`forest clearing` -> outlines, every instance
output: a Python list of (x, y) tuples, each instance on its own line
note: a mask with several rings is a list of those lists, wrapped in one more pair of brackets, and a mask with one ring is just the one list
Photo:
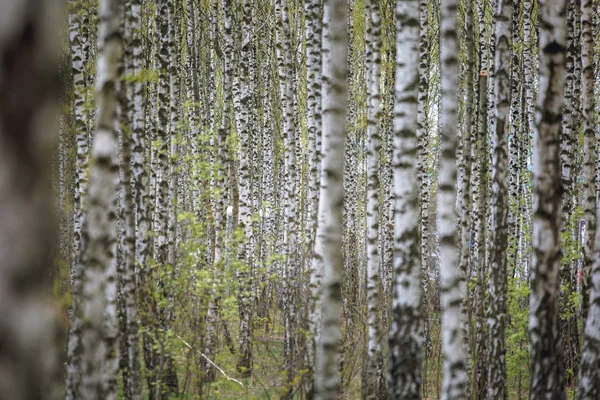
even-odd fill
[(167, 400), (171, 399), (394, 400), (600, 400), (600, 132), (599, 125), (600, 5), (592, 0), (1, 0), (0, 13), (0, 400)]

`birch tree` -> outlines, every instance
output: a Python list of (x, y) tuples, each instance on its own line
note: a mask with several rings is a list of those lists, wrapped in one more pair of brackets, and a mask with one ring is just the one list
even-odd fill
[[(122, 359), (121, 364), (124, 386), (125, 397), (129, 399), (141, 399), (142, 386), (140, 368), (140, 355), (139, 346), (137, 300), (137, 290), (135, 269), (136, 255), (136, 229), (132, 183), (132, 154), (133, 88), (129, 85), (122, 83), (118, 86), (121, 111), (121, 126), (120, 149), (121, 156), (120, 177), (120, 208), (119, 212), (122, 226), (120, 234), (120, 248), (121, 254), (118, 267), (118, 273), (120, 288), (120, 317), (121, 323), (120, 330)], [(121, 9), (121, 13), (124, 14), (123, 29), (125, 36), (125, 60), (120, 76), (124, 74), (128, 76), (134, 72), (134, 64), (131, 40), (134, 36), (132, 31), (133, 27), (139, 28), (134, 21), (133, 13), (134, 6), (125, 10)]]
[[(476, 351), (477, 357), (475, 371), (474, 387), (475, 399), (486, 399), (488, 386), (487, 375), (487, 345), (485, 325), (485, 300), (487, 259), (486, 258), (486, 241), (487, 225), (486, 216), (487, 212), (488, 170), (488, 157), (480, 157), (478, 164), (478, 196), (477, 209), (474, 224), (478, 227), (476, 233), (477, 251), (474, 255), (473, 263), (477, 269), (477, 282), (475, 291), (476, 335)], [(486, 71), (482, 70), (479, 77), (478, 96), (478, 116), (479, 124), (478, 131), (477, 154), (487, 154), (488, 144), (488, 103), (487, 88), (488, 77)]]
[[(429, 144), (429, 132), (428, 113), (429, 109), (430, 69), (431, 58), (428, 20), (429, 14), (427, 0), (419, 0), (420, 33), (419, 46), (419, 85), (417, 98), (418, 102), (417, 109), (417, 129), (416, 133), (418, 141), (417, 161), (418, 179), (420, 190), (418, 201), (420, 205), (420, 247), (423, 289), (422, 311), (423, 317), (423, 329), (424, 345), (428, 355), (432, 347), (429, 319), (429, 268), (430, 258), (428, 253), (430, 237), (429, 226), (429, 207), (431, 198), (430, 189), (428, 148)], [(422, 372), (426, 376), (427, 372), (425, 367)]]
[(510, 71), (512, 46), (511, 33), (513, 7), (512, 0), (498, 1), (496, 14), (495, 37), (496, 44), (494, 76), (494, 104), (492, 170), (491, 213), (490, 238), (490, 306), (488, 314), (489, 339), (488, 348), (488, 399), (503, 399), (507, 398), (506, 387), (505, 340), (507, 289), (507, 250), (508, 228), (507, 224), (508, 210), (508, 184), (507, 179), (508, 159), (509, 114), (511, 95)]
[(58, 76), (58, 57), (60, 49), (56, 32), (61, 7), (59, 2), (7, 0), (0, 3), (0, 52), (3, 61), (0, 67), (0, 193), (0, 286), (0, 335), (2, 344), (0, 348), (0, 397), (4, 399), (26, 400), (31, 399), (59, 399), (64, 395), (60, 383), (63, 360), (60, 350), (56, 310), (50, 301), (50, 274), (53, 240), (55, 235), (51, 193), (51, 176), (52, 146), (58, 126), (53, 116), (57, 111), (58, 96), (55, 90)]
[(379, 238), (379, 155), (381, 148), (379, 126), (381, 111), (380, 88), (381, 62), (380, 58), (381, 48), (381, 16), (380, 7), (377, 1), (369, 0), (366, 5), (367, 33), (368, 104), (367, 149), (367, 247), (366, 252), (367, 271), (368, 335), (366, 373), (366, 387), (362, 390), (366, 399), (376, 399), (378, 391), (378, 380), (383, 373), (379, 369), (382, 348), (381, 350), (382, 335), (379, 316), (380, 310), (380, 287), (378, 242)]
[(321, 177), (320, 188), (319, 213), (323, 218), (318, 227), (316, 248), (321, 247), (323, 252), (322, 307), (322, 322), (316, 360), (316, 400), (332, 400), (337, 398), (339, 379), (339, 347), (341, 335), (341, 270), (343, 263), (341, 251), (342, 237), (342, 211), (344, 198), (343, 185), (344, 159), (344, 146), (346, 137), (347, 71), (347, 33), (346, 29), (347, 9), (347, 0), (325, 0), (323, 16), (322, 67), (323, 78), (322, 99), (323, 124)]
[[(581, 0), (581, 23), (582, 45), (581, 59), (582, 67), (582, 109), (584, 121), (583, 168), (585, 182), (583, 186), (584, 217), (586, 221), (586, 233), (584, 239), (584, 255), (582, 293), (583, 298), (582, 313), (585, 323), (579, 380), (578, 400), (597, 398), (600, 393), (600, 373), (599, 368), (600, 359), (599, 332), (600, 311), (598, 301), (600, 294), (600, 233), (596, 224), (596, 203), (594, 158), (596, 154), (596, 140), (594, 131), (597, 124), (597, 113), (594, 92), (595, 71), (593, 30), (594, 24), (594, 5), (592, 1)], [(590, 243), (591, 235), (595, 235), (595, 258), (590, 253), (594, 248), (594, 244)], [(590, 263), (593, 263), (593, 270), (590, 271)]]
[(561, 181), (556, 178), (560, 176), (559, 141), (565, 77), (566, 16), (566, 3), (560, 1), (541, 1), (539, 10), (540, 28), (539, 46), (540, 50), (540, 68), (539, 91), (536, 109), (536, 122), (533, 132), (533, 181), (534, 195), (533, 234), (532, 238), (533, 256), (531, 278), (530, 311), (529, 324), (531, 372), (530, 399), (565, 399), (564, 378), (557, 347), (558, 333), (557, 325), (558, 309), (558, 271), (560, 264), (560, 225)]
[(472, 143), (471, 137), (474, 118), (473, 109), (474, 86), (473, 84), (475, 67), (474, 62), (473, 4), (472, 0), (466, 1), (466, 35), (465, 82), (464, 127), (461, 135), (462, 151), (462, 173), (460, 184), (462, 188), (460, 203), (460, 248), (459, 267), (462, 275), (461, 290), (463, 301), (461, 312), (461, 328), (463, 332), (463, 345), (465, 349), (466, 359), (467, 386), (466, 397), (471, 399), (471, 368), (471, 350), (469, 340), (471, 308), (468, 286), (469, 276), (469, 267), (471, 247), (469, 242), (471, 233), (472, 221), (470, 213), (471, 205), (471, 178), (473, 167), (473, 163), (471, 147)]
[(118, 349), (118, 330), (116, 298), (117, 195), (118, 167), (117, 105), (118, 69), (122, 51), (122, 40), (118, 1), (112, 0), (102, 0), (99, 4), (100, 21), (98, 39), (97, 84), (96, 93), (97, 109), (96, 114), (97, 120), (91, 156), (92, 167), (90, 173), (88, 196), (88, 204), (82, 229), (83, 237), (80, 260), (83, 271), (83, 282), (81, 304), (82, 319), (84, 323), (82, 327), (82, 360), (83, 372), (80, 395), (82, 399), (117, 399)]
[(314, 0), (305, 3), (307, 68), (307, 129), (309, 145), (309, 195), (310, 203), (306, 222), (310, 224), (308, 245), (309, 255), (306, 262), (310, 263), (309, 272), (309, 295), (307, 316), (308, 320), (308, 326), (307, 363), (310, 370), (307, 380), (307, 390), (308, 396), (314, 395), (314, 370), (318, 332), (320, 321), (320, 289), (322, 273), (322, 262), (321, 253), (317, 253), (316, 241), (318, 226), (322, 224), (319, 212), (319, 190), (321, 166), (321, 151), (322, 145), (321, 122), (321, 60), (322, 8), (320, 0)]
[(296, 199), (296, 129), (294, 117), (294, 70), (293, 59), (292, 34), (290, 27), (290, 18), (287, 1), (281, 0), (281, 20), (280, 39), (283, 43), (284, 60), (283, 83), (284, 90), (282, 94), (282, 102), (284, 107), (285, 161), (286, 165), (285, 200), (285, 210), (286, 232), (285, 236), (287, 256), (283, 274), (285, 333), (285, 349), (286, 369), (288, 374), (287, 379), (291, 382), (294, 372), (293, 367), (295, 340), (294, 326), (297, 324), (296, 319), (293, 295), (296, 282), (296, 275), (295, 268), (299, 259), (297, 252), (297, 220), (296, 209), (298, 203)]
[(591, 274), (594, 261), (594, 237), (596, 230), (596, 171), (597, 143), (595, 131), (597, 123), (597, 112), (594, 94), (595, 71), (594, 52), (594, 35), (593, 31), (595, 11), (589, 1), (581, 0), (581, 26), (582, 48), (581, 55), (582, 73), (581, 77), (582, 97), (582, 113), (584, 126), (583, 155), (583, 172), (584, 182), (582, 186), (582, 202), (584, 214), (585, 227), (583, 239), (582, 294), (582, 300), (581, 313), (584, 321), (586, 320), (590, 297)]
[(458, 144), (457, 94), (458, 90), (457, 35), (457, 3), (453, 0), (446, 0), (442, 2), (441, 19), (441, 62), (442, 68), (440, 81), (441, 91), (441, 134), (438, 197), (438, 215), (440, 250), (441, 301), (442, 313), (441, 321), (442, 331), (442, 351), (444, 356), (443, 369), (442, 399), (464, 399), (467, 381), (464, 347), (460, 319), (460, 312), (463, 300), (460, 289), (461, 275), (458, 266), (458, 250), (456, 242), (457, 226), (457, 218), (455, 209), (456, 199), (456, 156), (455, 151)]
[[(158, 82), (157, 112), (158, 116), (155, 135), (156, 145), (155, 159), (156, 167), (152, 169), (155, 180), (155, 190), (153, 224), (154, 237), (153, 250), (153, 258), (158, 267), (166, 269), (169, 261), (169, 242), (168, 238), (169, 216), (169, 143), (170, 123), (169, 119), (170, 107), (170, 80), (167, 74), (169, 70), (170, 61), (172, 28), (170, 28), (171, 8), (171, 0), (161, 0), (157, 5), (155, 18), (157, 27), (158, 45), (156, 61), (160, 70)], [(161, 277), (154, 271), (152, 279), (152, 284), (160, 286), (159, 292), (150, 294), (156, 298), (150, 298), (151, 308), (148, 318), (156, 323), (149, 329), (151, 333), (145, 338), (144, 350), (146, 363), (149, 372), (147, 376), (150, 398), (158, 400), (166, 395), (167, 388), (164, 381), (162, 372), (167, 361), (167, 357), (162, 335), (168, 324), (165, 307), (168, 296), (168, 288), (165, 281), (171, 274), (165, 274)]]
[(252, 239), (251, 220), (249, 154), (248, 144), (250, 139), (251, 103), (250, 82), (251, 32), (252, 27), (251, 10), (251, 0), (244, 0), (244, 16), (242, 24), (242, 38), (240, 62), (240, 77), (241, 83), (240, 100), (240, 114), (241, 122), (238, 126), (241, 146), (240, 155), (239, 178), (239, 227), (243, 231), (245, 239), (239, 246), (238, 257), (243, 264), (238, 274), (238, 278), (241, 284), (239, 290), (238, 306), (240, 319), (240, 356), (237, 367), (243, 376), (250, 377), (252, 369), (252, 338), (251, 313), (252, 301), (251, 297), (252, 277), (252, 253), (248, 245)]
[(418, 191), (416, 166), (417, 144), (417, 103), (418, 85), (419, 1), (396, 2), (396, 69), (393, 152), (394, 236), (394, 261), (392, 319), (389, 336), (388, 389), (390, 399), (419, 399), (420, 375), (422, 343), (422, 318), (421, 314), (422, 290), (420, 257)]
[(73, 234), (71, 278), (72, 293), (73, 301), (70, 330), (68, 339), (66, 396), (67, 400), (72, 400), (79, 397), (79, 389), (81, 378), (81, 328), (82, 322), (80, 318), (81, 314), (77, 307), (80, 302), (82, 286), (82, 276), (81, 265), (78, 261), (81, 244), (81, 229), (87, 179), (88, 152), (88, 129), (85, 109), (86, 89), (84, 37), (82, 39), (82, 2), (75, 0), (70, 0), (68, 4), (70, 49), (71, 53), (71, 62), (73, 77), (73, 117), (75, 121), (77, 131), (76, 136), (77, 150), (76, 167), (74, 187)]

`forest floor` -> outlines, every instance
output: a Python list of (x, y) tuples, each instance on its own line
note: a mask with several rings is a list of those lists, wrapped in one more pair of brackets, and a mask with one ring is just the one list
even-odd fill
[[(267, 333), (264, 329), (256, 329), (254, 343), (254, 362), (252, 378), (246, 379), (240, 379), (236, 370), (237, 354), (232, 354), (225, 346), (221, 346), (214, 361), (227, 376), (217, 371), (216, 379), (211, 383), (202, 385), (203, 399), (244, 400), (263, 400), (280, 399), (286, 391), (286, 379), (283, 367), (283, 332), (273, 331)], [(440, 327), (437, 318), (431, 318), (430, 323), (432, 341), (429, 357), (424, 358), (422, 382), (422, 400), (439, 400), (442, 382)], [(520, 371), (509, 373), (507, 382), (509, 400), (527, 400), (529, 374), (526, 367)], [(357, 400), (361, 398), (361, 370), (357, 366), (346, 380), (348, 384), (344, 391), (343, 400)], [(181, 386), (190, 385), (186, 380), (185, 353), (181, 352), (178, 374)], [(191, 400), (199, 397), (186, 395), (185, 391), (178, 396), (171, 397), (171, 399)], [(575, 388), (567, 388), (567, 399), (575, 399)], [(237, 332), (231, 331), (234, 338)], [(295, 394), (294, 399), (301, 398)]]

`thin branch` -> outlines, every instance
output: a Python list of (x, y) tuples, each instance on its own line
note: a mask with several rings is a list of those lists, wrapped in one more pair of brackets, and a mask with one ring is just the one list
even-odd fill
[[(220, 372), (225, 376), (228, 381), (232, 381), (237, 383), (241, 386), (244, 387), (243, 383), (238, 380), (235, 379), (230, 377), (218, 366), (203, 353), (200, 351), (198, 351), (199, 354), (213, 366)], [(187, 346), (190, 350), (193, 350), (193, 348), (190, 344), (180, 337), (180, 336), (176, 335), (177, 338), (181, 340), (183, 344)]]

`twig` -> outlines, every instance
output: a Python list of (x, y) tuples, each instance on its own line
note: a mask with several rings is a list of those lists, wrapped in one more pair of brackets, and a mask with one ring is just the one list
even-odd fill
[[(220, 372), (225, 376), (228, 381), (232, 381), (239, 384), (240, 386), (244, 387), (243, 383), (238, 380), (235, 379), (230, 377), (218, 366), (203, 353), (199, 350), (199, 354), (213, 366)], [(179, 336), (176, 337), (181, 340), (183, 344), (185, 344), (189, 349), (193, 350), (192, 346)]]

